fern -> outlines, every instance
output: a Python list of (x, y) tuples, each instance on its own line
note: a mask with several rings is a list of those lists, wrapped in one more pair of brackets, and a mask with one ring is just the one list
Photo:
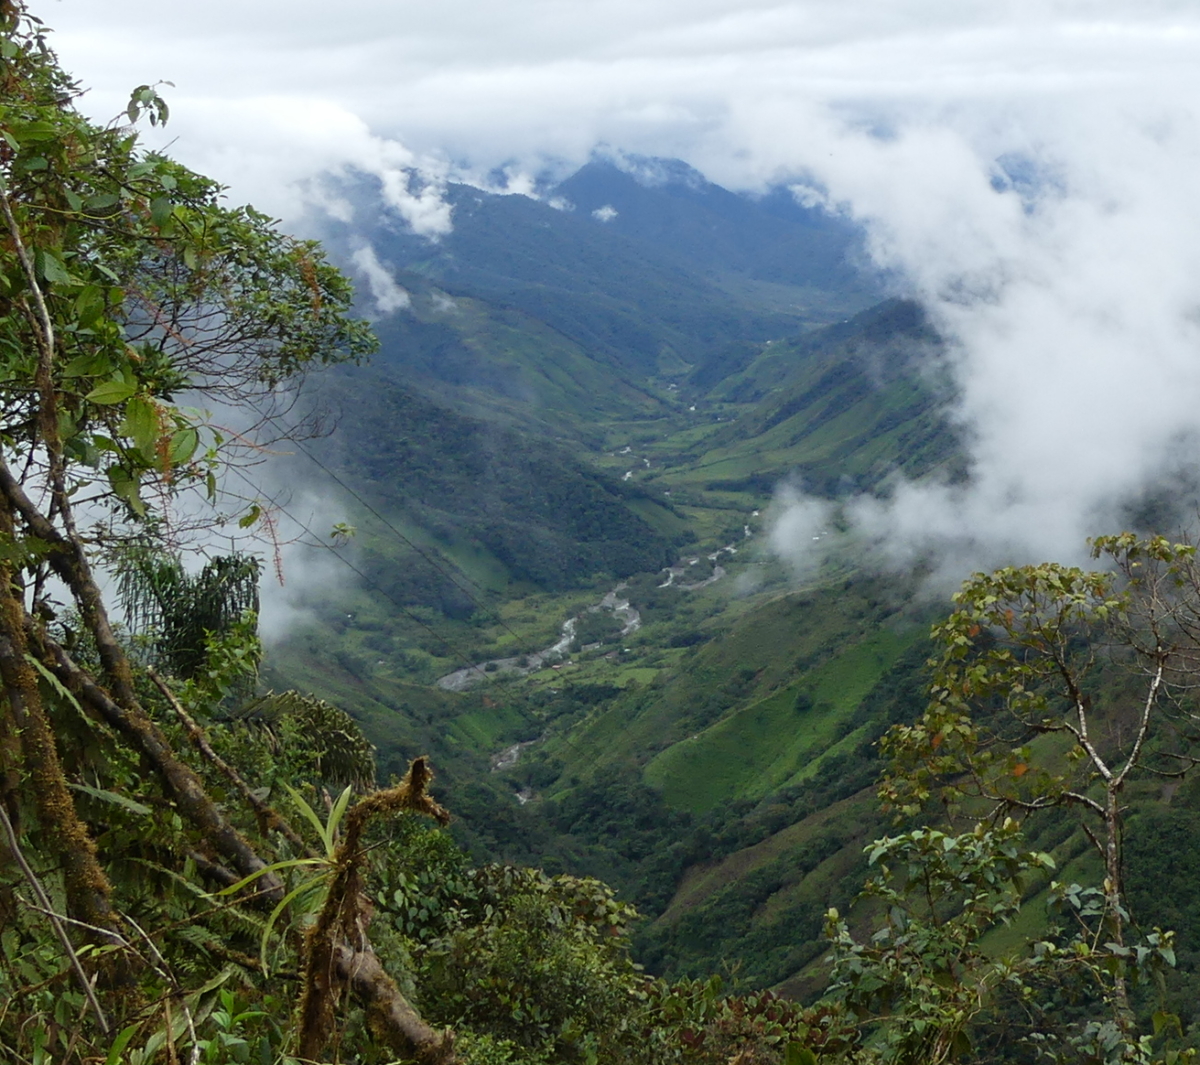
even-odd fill
[(207, 638), (229, 632), (248, 612), (258, 613), (261, 564), (256, 557), (237, 553), (213, 558), (196, 574), (188, 574), (177, 556), (143, 544), (126, 545), (116, 556), (117, 593), (131, 631), (145, 638), (152, 659), (182, 679), (192, 679), (205, 663)]

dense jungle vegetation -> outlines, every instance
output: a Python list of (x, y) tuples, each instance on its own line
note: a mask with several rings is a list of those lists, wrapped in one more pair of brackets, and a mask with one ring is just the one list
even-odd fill
[[(283, 422), (305, 447), (301, 380), (329, 366), (336, 393), (377, 342), (353, 311), (351, 287), (315, 243), (289, 238), (253, 209), (226, 207), (215, 183), (137, 145), (136, 123), (167, 121), (167, 105), (152, 86), (137, 87), (123, 116), (105, 128), (83, 118), (39, 20), (13, 0), (0, 4), (0, 790), (0, 1058), (26, 1065), (217, 1065), (284, 1062), (561, 1063), (1179, 1062), (1194, 1057), (1195, 863), (1179, 835), (1194, 829), (1193, 732), (1200, 575), (1191, 545), (1129, 534), (1096, 540), (1097, 572), (1043, 564), (974, 577), (933, 630), (906, 590), (834, 558), (799, 593), (767, 571), (741, 600), (714, 597), (753, 529), (756, 477), (799, 467), (828, 485), (878, 481), (899, 438), (915, 473), (956, 459), (929, 386), (870, 372), (859, 355), (934, 341), (912, 305), (888, 303), (810, 337), (704, 350), (696, 371), (732, 405), (767, 403), (742, 424), (692, 423), (661, 382), (635, 387), (607, 350), (621, 410), (593, 433), (606, 461), (585, 461), (559, 414), (511, 406), (494, 416), (446, 406), (444, 391), (379, 387), (355, 431), (394, 448), (363, 449), (358, 482), (411, 533), (410, 554), (439, 559), (437, 580), (405, 582), (378, 532), (363, 535), (363, 581), (268, 661), (258, 634), (261, 562), (242, 552), (187, 554), (208, 530), (270, 523), (266, 500), (232, 496), (229, 476), (249, 469)], [(659, 372), (687, 329), (740, 331), (773, 318), (715, 305), (706, 316), (681, 312), (620, 351)], [(515, 315), (558, 307), (561, 351), (591, 344), (563, 277), (543, 278), (539, 292), (507, 279)], [(462, 690), (430, 683), (460, 664), (456, 650), (411, 638), (420, 627), (471, 643), (483, 682)], [(650, 477), (626, 477), (629, 403), (674, 429), (640, 443)], [(540, 669), (520, 665), (569, 623), (566, 658)], [(718, 279), (723, 293), (794, 282), (772, 278)], [(219, 426), (202, 402), (240, 412), (237, 434)], [(479, 479), (502, 491), (454, 502), (455, 491)], [(566, 407), (579, 400), (578, 380), (555, 393)], [(671, 300), (694, 282), (671, 274)]]

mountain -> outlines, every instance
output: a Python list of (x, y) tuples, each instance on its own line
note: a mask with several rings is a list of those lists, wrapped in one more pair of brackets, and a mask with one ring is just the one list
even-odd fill
[[(436, 404), (391, 374), (385, 366), (340, 380), (325, 395), (353, 405), (354, 422), (344, 424), (333, 456), (344, 479), (387, 513), (408, 515), (445, 542), (465, 536), (488, 552), (515, 581), (555, 590), (571, 587), (578, 577), (602, 573), (618, 578), (668, 565), (674, 554), (660, 527), (671, 518), (670, 510), (639, 485), (624, 483), (590, 466), (561, 445)], [(387, 559), (368, 553), (366, 566), (386, 582)]]
[[(781, 311), (718, 283), (740, 271), (746, 283), (806, 284), (839, 312), (864, 302), (871, 289), (849, 267), (860, 238), (845, 222), (799, 206), (785, 190), (754, 198), (721, 190), (678, 163), (641, 160), (639, 174), (594, 161), (538, 199), (452, 185), (454, 232), (433, 242), (389, 224), (377, 191), (364, 182), (355, 188), (355, 219), (330, 225), (330, 241), (345, 252), (366, 240), (407, 293), (407, 304), (376, 320), (382, 349), (370, 368), (342, 371), (321, 385), (320, 401), (352, 414), (321, 452), (343, 480), (400, 523), (449, 568), (463, 567), (499, 595), (516, 586), (563, 590), (604, 574), (615, 579), (672, 562), (674, 550), (696, 533), (665, 490), (611, 461), (632, 431), (670, 442), (697, 422), (685, 408), (697, 376), (722, 384), (743, 358), (742, 379), (763, 380), (766, 365), (811, 363), (819, 347), (825, 366), (839, 354), (802, 341), (810, 310)], [(453, 617), (471, 608), (452, 580), (367, 534), (363, 561), (375, 580), (406, 607), (426, 603)], [(587, 204), (587, 195), (621, 203), (616, 218), (566, 206), (568, 196)], [(809, 258), (788, 273), (781, 265), (759, 270), (751, 250), (765, 243), (779, 261)], [(769, 471), (761, 471), (758, 498), (770, 495)]]
[(758, 196), (739, 195), (714, 184), (683, 162), (632, 156), (619, 162), (597, 158), (553, 188), (551, 195), (581, 214), (604, 220), (605, 226), (651, 249), (654, 254), (674, 259), (681, 267), (737, 289), (736, 279), (782, 286), (845, 298), (859, 294), (868, 299), (876, 290), (863, 272), (866, 263), (860, 231), (851, 222), (813, 206), (803, 206), (789, 188), (775, 187)]
[(479, 860), (502, 858), (607, 878), (651, 916), (638, 941), (643, 960), (658, 972), (701, 974), (737, 958), (753, 984), (810, 987), (824, 910), (853, 894), (865, 837), (879, 826), (870, 785), (877, 771), (874, 742), (889, 723), (917, 713), (929, 615), (905, 580), (868, 577), (836, 546), (802, 581), (766, 549), (767, 514), (778, 485), (787, 480), (830, 498), (885, 487), (890, 476), (964, 476), (960, 444), (942, 412), (953, 396), (937, 374), (942, 344), (915, 303), (886, 299), (854, 269), (862, 235), (780, 189), (755, 197), (727, 192), (672, 161), (598, 159), (535, 198), (451, 185), (454, 231), (433, 243), (391, 224), (369, 185), (354, 188), (355, 218), (331, 234), (346, 254), (366, 241), (408, 295), (408, 304), (376, 320), (382, 350), (371, 366), (337, 371), (320, 383), (319, 399), (342, 412), (337, 434), (311, 446), (320, 469), (295, 456), (295, 475), (342, 496), (359, 534), (346, 553), (359, 578), (309, 600), (312, 622), (272, 651), (272, 683), (300, 685), (352, 710), (378, 747), (385, 772), (425, 752), (444, 768), (445, 801), (458, 817), (456, 832)]
[(943, 347), (917, 303), (891, 299), (834, 326), (771, 344), (754, 354), (700, 365), (689, 381), (704, 392), (698, 409), (726, 412), (725, 426), (707, 437), (687, 479), (713, 490), (770, 490), (786, 478), (802, 483), (808, 491), (828, 497), (873, 490), (898, 473), (913, 478), (939, 471), (952, 478), (963, 476), (962, 455), (955, 432), (943, 414), (954, 395), (947, 382), (936, 374)]
[(378, 189), (365, 179), (345, 191), (357, 208), (350, 222), (325, 221), (323, 237), (336, 247), (367, 239), (406, 287), (422, 277), (452, 297), (469, 296), (540, 322), (575, 344), (592, 360), (638, 377), (675, 376), (731, 343), (753, 338), (763, 341), (864, 308), (878, 298), (878, 289), (854, 270), (862, 238), (848, 223), (799, 206), (786, 189), (758, 197), (734, 194), (705, 181), (681, 164), (661, 163), (668, 177), (648, 183), (610, 163), (592, 162), (536, 199), (523, 195), (498, 195), (469, 185), (451, 184), (444, 195), (452, 207), (453, 231), (433, 242), (390, 223)]

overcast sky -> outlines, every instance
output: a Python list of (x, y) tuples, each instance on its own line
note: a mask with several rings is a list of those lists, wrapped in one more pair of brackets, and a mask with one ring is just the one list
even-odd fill
[[(977, 475), (969, 491), (929, 485), (902, 486), (889, 503), (860, 502), (856, 520), (900, 559), (929, 545), (971, 564), (1030, 553), (1066, 556), (1083, 538), (1120, 520), (1120, 503), (1166, 470), (1195, 464), (1200, 442), (1200, 2), (1141, 0), (796, 0), (786, 3), (715, 0), (338, 0), (213, 0), (203, 5), (117, 0), (40, 0), (34, 10), (58, 30), (55, 43), (66, 66), (93, 89), (84, 106), (99, 118), (118, 113), (134, 84), (170, 79), (172, 152), (272, 213), (299, 218), (307, 178), (348, 164), (390, 180), (389, 200), (415, 227), (433, 235), (453, 222), (431, 187), (408, 182), (407, 167), (433, 174), (508, 166), (513, 174), (580, 162), (601, 142), (623, 150), (684, 158), (722, 184), (748, 189), (779, 180), (812, 184), (867, 228), (874, 256), (926, 305), (947, 337), (962, 398), (956, 412), (971, 442)], [(805, 499), (795, 499), (797, 529), (779, 538), (807, 544)]]
[(1083, 95), (1189, 94), (1200, 70), (1200, 4), (1146, 0), (1058, 3), (1047, 0), (795, 0), (785, 3), (714, 0), (367, 0), (215, 0), (203, 5), (105, 0), (37, 0), (35, 9), (54, 27), (62, 61), (93, 89), (86, 106), (98, 117), (116, 114), (134, 85), (167, 79), (176, 154), (256, 197), (288, 206), (276, 186), (280, 179), (371, 152), (371, 136), (397, 141), (418, 156), (486, 166), (515, 161), (528, 167), (545, 157), (581, 161), (599, 140), (633, 151), (685, 157), (723, 182), (749, 185), (805, 163), (815, 112), (896, 124), (945, 109), (974, 111), (955, 122), (1004, 123), (996, 108), (1019, 111)]

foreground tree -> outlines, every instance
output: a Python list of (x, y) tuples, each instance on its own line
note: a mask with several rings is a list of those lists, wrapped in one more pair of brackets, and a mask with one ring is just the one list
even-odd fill
[[(244, 729), (241, 744), (265, 771), (266, 798), (217, 750), (202, 726), (222, 694), (254, 671), (257, 658), (250, 571), (236, 559), (216, 560), (197, 578), (189, 577), (175, 556), (184, 527), (176, 502), (196, 490), (213, 505), (224, 465), (253, 458), (309, 368), (364, 357), (374, 343), (365, 325), (350, 316), (351, 288), (313, 244), (288, 238), (254, 210), (223, 206), (218, 186), (160, 155), (141, 152), (129, 125), (96, 126), (72, 107), (79, 90), (58, 67), (39, 23), (18, 2), (0, 4), (0, 629), (0, 865), (3, 869), (0, 1055), (7, 1059), (102, 1060), (174, 1058), (180, 1037), (218, 1061), (196, 1024), (214, 1005), (201, 994), (256, 965), (232, 928), (263, 923), (255, 908), (295, 915), (296, 892), (289, 882), (297, 863), (322, 869), (312, 923), (295, 947), (303, 1002), (296, 1042), (311, 1057), (332, 1038), (333, 999), (349, 990), (368, 1008), (381, 1043), (431, 1062), (453, 1059), (449, 1040), (424, 1025), (370, 947), (361, 897), (362, 835), (373, 818), (405, 808), (444, 818), (426, 792), (430, 770), (419, 760), (405, 780), (346, 809), (341, 841), (313, 814), (326, 846), (318, 851), (269, 800), (280, 776), (321, 783), (321, 767), (302, 775)], [(96, 571), (134, 552), (157, 561), (140, 614), (154, 616), (163, 675), (138, 668), (112, 622)], [(135, 91), (125, 118), (164, 121), (167, 107), (150, 87)], [(218, 406), (239, 424), (234, 434), (183, 401)], [(293, 791), (292, 816), (313, 810)], [(230, 898), (213, 899), (208, 890), (233, 887)]]
[[(22, 760), (37, 783), (25, 797), (62, 854), (71, 915), (101, 929), (113, 923), (107, 900), (110, 892), (64, 786), (39, 684), (39, 666), (83, 692), (89, 707), (151, 763), (180, 811), (209, 837), (221, 858), (246, 875), (262, 865), (174, 756), (141, 706), (127, 655), (116, 637), (93, 568), (122, 539), (170, 534), (174, 524), (172, 500), (197, 483), (213, 497), (220, 465), (228, 456), (223, 433), (175, 401), (182, 393), (262, 412), (282, 383), (310, 366), (360, 357), (369, 349), (368, 333), (348, 317), (350, 289), (313, 246), (284, 237), (262, 215), (219, 205), (219, 188), (163, 157), (138, 153), (135, 136), (125, 127), (97, 128), (70, 106), (77, 90), (56, 65), (35, 23), (13, 4), (4, 14), (0, 171), (0, 508), (0, 664), (11, 711), (4, 755)], [(49, 630), (51, 575), (63, 585), (99, 668), (86, 673)], [(146, 106), (163, 116), (166, 108), (144, 88), (129, 106), (132, 119)]]
[[(893, 728), (882, 745), (892, 761), (880, 794), (901, 817), (933, 816), (974, 826), (961, 836), (923, 828), (875, 845), (870, 858), (879, 870), (867, 893), (887, 903), (888, 921), (869, 946), (855, 941), (836, 914), (831, 931), (840, 948), (838, 982), (858, 1012), (885, 1020), (895, 1061), (945, 1061), (966, 1055), (1007, 996), (1040, 1054), (1063, 1060), (1149, 1062), (1152, 1042), (1138, 1031), (1129, 988), (1175, 962), (1171, 934), (1158, 930), (1136, 937), (1126, 896), (1120, 843), (1130, 790), (1140, 782), (1178, 779), (1196, 763), (1196, 681), (1200, 651), (1200, 570), (1193, 545), (1126, 533), (1093, 541), (1093, 555), (1109, 564), (1099, 572), (1052, 564), (1003, 569), (971, 578), (955, 598), (957, 609), (933, 632), (943, 651), (935, 665), (929, 708), (918, 723)], [(1050, 883), (1050, 893), (1066, 923), (1015, 957), (990, 957), (979, 941), (990, 929), (1015, 917), (1024, 894), (1054, 867), (1050, 856), (1023, 849), (1019, 823), (1041, 816), (1076, 817), (1103, 870), (1095, 887)], [(1066, 992), (1103, 1008), (1072, 1026), (1062, 1027), (1060, 1006)], [(1163, 1015), (1155, 1028), (1176, 1022)]]

